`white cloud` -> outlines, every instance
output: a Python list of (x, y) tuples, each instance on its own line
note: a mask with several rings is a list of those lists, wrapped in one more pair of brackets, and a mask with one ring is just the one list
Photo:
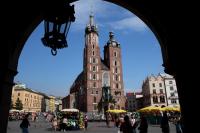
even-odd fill
[(76, 19), (74, 23), (72, 23), (74, 26), (75, 30), (82, 30), (86, 25), (89, 21), (89, 15), (91, 14), (91, 10), (95, 16), (102, 17), (106, 11), (108, 6), (105, 6), (105, 3), (101, 2), (103, 1), (97, 0), (81, 0), (79, 1), (74, 3), (75, 7), (75, 15)]
[(133, 17), (126, 18), (118, 21), (112, 22), (109, 23), (109, 24), (113, 29), (120, 30), (127, 30), (125, 29), (139, 31), (144, 31), (147, 27), (144, 22), (137, 17), (133, 16)]
[[(86, 26), (89, 21), (89, 15), (91, 14), (91, 10), (93, 12), (95, 21), (97, 25), (103, 27), (108, 27), (117, 30), (125, 30), (127, 29), (137, 31), (143, 31), (146, 29), (146, 25), (137, 17), (133, 14), (127, 10), (114, 4), (106, 2), (104, 2), (101, 0), (81, 0), (74, 3), (75, 7), (75, 15), (76, 19), (74, 23), (72, 23), (72, 29), (70, 30), (75, 30), (75, 31), (79, 30), (83, 30)], [(100, 24), (98, 21), (98, 20), (102, 22)], [(119, 10), (120, 8), (120, 12)]]

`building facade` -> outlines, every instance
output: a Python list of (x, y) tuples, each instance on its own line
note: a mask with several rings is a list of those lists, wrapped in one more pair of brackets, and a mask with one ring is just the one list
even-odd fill
[(142, 92), (135, 92), (136, 104), (136, 110), (138, 110), (144, 107), (143, 101), (144, 101)]
[(49, 111), (51, 112), (55, 112), (56, 109), (55, 102), (56, 97), (51, 95), (49, 97)]
[(147, 106), (179, 106), (179, 100), (177, 91), (176, 82), (174, 78), (170, 75), (166, 74), (159, 74), (156, 76), (152, 75), (152, 76), (147, 77), (145, 81), (144, 80), (142, 87), (142, 91), (144, 100), (144, 104), (145, 108)]
[(167, 105), (170, 106), (175, 106), (173, 107), (179, 106), (179, 99), (177, 89), (176, 82), (174, 78), (173, 77), (173, 76), (166, 74), (161, 74), (162, 78), (163, 76), (165, 88), (166, 93)]
[(161, 75), (156, 76), (152, 75), (148, 77), (147, 77), (145, 81), (143, 82), (142, 86), (142, 90), (144, 101), (143, 101), (144, 103), (145, 108), (147, 106), (167, 106), (166, 95), (165, 89), (164, 80)]
[(128, 92), (130, 93), (126, 93), (126, 109), (130, 112), (136, 111), (136, 96), (134, 92)]
[(110, 99), (115, 102), (107, 104), (107, 108), (112, 108), (125, 109), (125, 98), (124, 93), (123, 76), (122, 72), (121, 51), (120, 45), (114, 38), (114, 34), (110, 31), (109, 39), (107, 43), (104, 47), (104, 59), (102, 59), (100, 55), (99, 41), (99, 36), (97, 26), (95, 25), (93, 16), (90, 16), (89, 23), (85, 29), (85, 44), (83, 58), (83, 70), (78, 76), (74, 82), (70, 89), (70, 94), (74, 94), (74, 99), (72, 99), (75, 103), (74, 102), (75, 107), (85, 112), (97, 112), (99, 108), (103, 98), (105, 98), (103, 90), (107, 91), (111, 95)]
[(23, 84), (17, 84), (13, 86), (12, 93), (12, 101), (15, 108), (15, 104), (18, 98), (22, 103), (23, 105), (23, 110), (27, 112), (32, 112), (32, 111), (36, 112), (40, 112), (42, 111), (42, 107), (44, 99), (44, 96), (40, 93), (32, 90), (28, 88)]

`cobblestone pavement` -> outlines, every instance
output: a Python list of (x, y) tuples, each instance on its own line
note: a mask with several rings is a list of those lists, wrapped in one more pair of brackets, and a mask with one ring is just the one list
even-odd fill
[[(80, 133), (84, 132), (89, 133), (117, 133), (118, 130), (119, 129), (111, 126), (109, 129), (106, 125), (105, 122), (89, 122), (87, 131), (81, 130), (65, 131), (68, 133), (74, 133), (72, 132)], [(30, 133), (51, 133), (55, 132), (52, 128), (51, 125), (51, 123), (47, 122), (44, 120), (40, 120), (36, 122), (30, 122), (31, 126), (29, 128)], [(8, 125), (7, 133), (20, 133), (21, 131), (19, 125), (21, 121), (10, 121), (9, 120)], [(149, 125), (148, 132), (149, 133), (161, 133), (161, 129), (160, 129), (159, 125)], [(170, 133), (175, 133), (175, 127), (172, 123), (170, 126)], [(60, 132), (61, 131), (56, 131), (56, 132)]]

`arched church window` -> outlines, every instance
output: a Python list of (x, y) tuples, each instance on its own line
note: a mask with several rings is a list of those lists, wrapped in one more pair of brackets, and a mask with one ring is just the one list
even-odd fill
[(117, 57), (117, 51), (114, 51), (114, 57)]
[(115, 71), (115, 73), (118, 73), (118, 68), (116, 66)]
[(117, 61), (114, 61), (114, 66), (117, 66)]
[(96, 80), (96, 74), (93, 74), (93, 80)]
[(115, 75), (115, 80), (118, 81), (118, 75)]
[(94, 65), (93, 67), (93, 71), (96, 71), (96, 67)]
[(92, 61), (94, 63), (96, 63), (96, 59), (94, 57)]
[(102, 86), (110, 86), (110, 80), (109, 73), (106, 72), (102, 74)]
[(116, 88), (119, 88), (119, 84), (117, 82), (116, 84)]

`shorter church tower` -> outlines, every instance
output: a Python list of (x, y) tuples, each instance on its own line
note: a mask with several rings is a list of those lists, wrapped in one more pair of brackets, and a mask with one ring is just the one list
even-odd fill
[[(123, 78), (122, 67), (121, 54), (121, 50), (120, 45), (114, 38), (114, 34), (115, 33), (111, 32), (109, 34), (109, 39), (106, 46), (104, 48), (104, 60), (105, 64), (109, 67), (110, 73), (110, 84), (111, 94), (116, 103), (115, 102), (115, 107), (113, 107), (114, 108), (120, 109), (124, 109), (125, 107), (125, 102), (124, 89)], [(112, 107), (111, 106), (110, 108), (112, 109)]]

